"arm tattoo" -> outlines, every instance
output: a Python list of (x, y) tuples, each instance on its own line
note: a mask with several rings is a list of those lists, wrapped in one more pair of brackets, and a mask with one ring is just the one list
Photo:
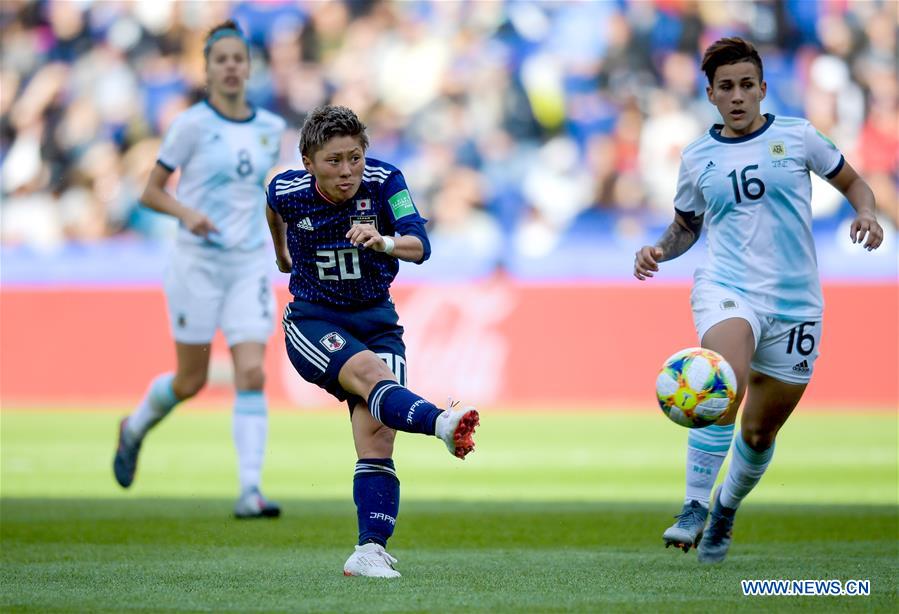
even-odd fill
[(663, 250), (662, 262), (674, 259), (686, 252), (699, 239), (704, 215), (696, 215), (692, 213), (676, 210), (675, 219), (662, 235), (655, 245)]

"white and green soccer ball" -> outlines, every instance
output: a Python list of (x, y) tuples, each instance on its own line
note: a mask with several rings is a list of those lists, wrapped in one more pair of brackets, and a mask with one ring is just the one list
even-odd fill
[(736, 396), (737, 382), (733, 369), (720, 354), (709, 349), (696, 347), (684, 349), (674, 354), (666, 360), (656, 380), (656, 388), (657, 398), (661, 409), (674, 423), (690, 428), (701, 428), (715, 423), (725, 412)]

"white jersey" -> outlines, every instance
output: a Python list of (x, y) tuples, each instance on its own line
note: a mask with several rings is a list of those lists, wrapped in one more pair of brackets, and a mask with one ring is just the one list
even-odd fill
[(683, 150), (675, 203), (676, 210), (704, 215), (708, 246), (707, 261), (695, 271), (694, 282), (708, 281), (738, 290), (758, 313), (787, 320), (820, 319), (824, 310), (812, 232), (811, 191), (810, 171), (829, 179), (835, 176), (845, 163), (840, 151), (805, 119), (767, 115), (765, 125), (750, 135), (733, 138), (721, 137), (719, 124)]
[(160, 164), (171, 171), (180, 166), (181, 174), (177, 189), (177, 198), (182, 204), (204, 213), (219, 230), (205, 239), (180, 227), (177, 242), (182, 245), (194, 245), (243, 250), (257, 250), (265, 244), (267, 234), (265, 218), (266, 201), (264, 181), (268, 172), (278, 161), (282, 136), (286, 125), (283, 119), (265, 110), (257, 109), (246, 120), (235, 120), (224, 117), (205, 100), (194, 105), (177, 117), (165, 136), (158, 158)]

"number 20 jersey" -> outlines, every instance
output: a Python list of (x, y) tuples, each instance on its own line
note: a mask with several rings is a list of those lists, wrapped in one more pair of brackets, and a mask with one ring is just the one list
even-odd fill
[(695, 283), (708, 281), (738, 290), (758, 313), (787, 320), (818, 320), (822, 316), (823, 304), (812, 231), (810, 171), (830, 180), (843, 167), (844, 159), (839, 150), (805, 119), (767, 115), (764, 126), (752, 134), (731, 138), (720, 136), (721, 125), (715, 125), (707, 133), (685, 148), (682, 154), (675, 204), (676, 210), (705, 215), (704, 224), (707, 231), (708, 252), (706, 262), (695, 271)]
[(335, 204), (327, 200), (319, 193), (313, 176), (304, 170), (291, 170), (274, 176), (267, 190), (268, 206), (282, 217), (287, 226), (287, 241), (293, 265), (289, 287), (296, 300), (345, 309), (360, 309), (379, 304), (389, 297), (389, 288), (399, 269), (398, 260), (391, 255), (352, 245), (346, 235), (353, 224), (372, 223), (382, 236), (413, 235), (420, 239), (424, 247), (422, 262), (430, 256), (430, 247), (422, 218), (412, 200), (402, 173), (395, 166), (366, 157), (362, 181), (356, 195), (343, 203)]
[(194, 235), (185, 228), (179, 228), (178, 244), (249, 251), (262, 248), (269, 241), (265, 219), (264, 181), (269, 170), (277, 163), (285, 121), (264, 109), (255, 109), (246, 120), (235, 120), (224, 117), (205, 100), (192, 106), (177, 117), (167, 132), (158, 156), (158, 163), (170, 171), (180, 167), (181, 173), (177, 189), (177, 199), (183, 204), (205, 214), (219, 230), (205, 238)]

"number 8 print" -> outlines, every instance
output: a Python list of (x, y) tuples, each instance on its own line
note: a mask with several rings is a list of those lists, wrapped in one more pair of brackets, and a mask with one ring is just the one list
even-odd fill
[(238, 165), (236, 171), (239, 176), (244, 177), (248, 176), (253, 172), (253, 168), (248, 150), (244, 149), (240, 149), (238, 153)]

